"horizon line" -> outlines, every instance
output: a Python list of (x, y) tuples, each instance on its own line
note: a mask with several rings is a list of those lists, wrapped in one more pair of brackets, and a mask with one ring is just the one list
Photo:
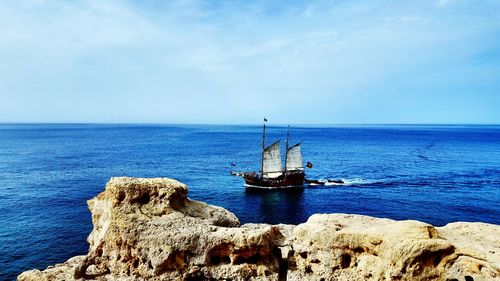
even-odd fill
[[(181, 122), (177, 123), (169, 122), (0, 122), (0, 125), (157, 125), (159, 126), (164, 125), (199, 126), (261, 126), (263, 122), (257, 123), (214, 123), (191, 123)], [(294, 124), (284, 123), (270, 123), (266, 121), (266, 126), (276, 126), (276, 127), (293, 125), (294, 126), (500, 126), (500, 123), (298, 123)]]

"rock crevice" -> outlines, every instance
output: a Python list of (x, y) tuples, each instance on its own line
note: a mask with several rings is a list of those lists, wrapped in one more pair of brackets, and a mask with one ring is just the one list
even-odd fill
[(122, 177), (110, 179), (102, 193), (88, 201), (94, 227), (88, 238), (89, 250), (88, 255), (71, 258), (64, 263), (49, 267), (44, 270), (30, 270), (18, 275), (19, 280), (266, 280), (500, 280), (500, 226), (481, 223), (453, 223), (443, 227), (437, 227), (417, 221), (397, 221), (359, 215), (337, 214), (319, 214), (311, 216), (306, 223), (298, 225), (241, 224), (236, 216), (223, 208), (192, 200), (187, 197), (188, 190), (185, 185), (172, 179), (160, 178), (147, 179)]

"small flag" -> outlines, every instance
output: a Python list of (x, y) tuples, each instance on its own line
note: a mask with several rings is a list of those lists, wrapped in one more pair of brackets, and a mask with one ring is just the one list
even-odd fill
[(267, 122), (267, 120), (264, 116), (264, 122)]
[(312, 168), (313, 166), (313, 164), (312, 163), (308, 161), (306, 165), (307, 168)]

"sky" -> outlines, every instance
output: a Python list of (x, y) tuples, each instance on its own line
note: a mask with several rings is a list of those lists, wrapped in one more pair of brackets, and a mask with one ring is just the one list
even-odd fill
[(0, 122), (139, 123), (258, 124), (266, 117), (271, 124), (401, 124), (408, 123), (453, 124), (500, 124), (500, 0), (332, 1), (96, 1), (54, 1), (34, 0), (16, 1), (0, 0)]

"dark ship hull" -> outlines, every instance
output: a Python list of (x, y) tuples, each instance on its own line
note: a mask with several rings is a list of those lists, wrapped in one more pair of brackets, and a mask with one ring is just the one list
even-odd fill
[(294, 187), (298, 188), (302, 188), (304, 185), (305, 172), (301, 171), (297, 171), (295, 172), (288, 172), (277, 177), (273, 178), (269, 178), (263, 177), (256, 173), (246, 173), (242, 175), (248, 188), (261, 188), (268, 189), (289, 188)]

